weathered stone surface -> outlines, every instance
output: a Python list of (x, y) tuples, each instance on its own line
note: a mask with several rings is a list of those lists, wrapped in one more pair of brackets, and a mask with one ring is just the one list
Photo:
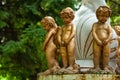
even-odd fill
[(37, 80), (120, 80), (120, 75), (110, 74), (68, 74), (66, 75), (51, 75), (43, 76), (39, 75), (37, 78)]

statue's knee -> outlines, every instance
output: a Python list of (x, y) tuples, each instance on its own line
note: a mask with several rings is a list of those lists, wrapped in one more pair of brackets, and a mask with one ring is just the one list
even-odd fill
[(107, 57), (109, 56), (109, 53), (103, 53), (105, 54), (102, 56)]
[(100, 53), (94, 53), (94, 58), (98, 58), (100, 55)]

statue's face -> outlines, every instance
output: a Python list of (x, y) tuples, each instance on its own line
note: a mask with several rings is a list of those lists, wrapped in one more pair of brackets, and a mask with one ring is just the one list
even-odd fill
[(63, 13), (62, 18), (64, 22), (64, 23), (68, 24), (69, 23), (73, 20), (69, 14), (64, 14)]
[(42, 25), (43, 25), (45, 30), (48, 31), (50, 30), (50, 26), (49, 23), (45, 22), (47, 23), (42, 23)]
[(114, 29), (118, 36), (119, 35), (120, 37), (120, 26), (115, 26)]
[(99, 13), (98, 20), (103, 23), (105, 23), (109, 17), (109, 13)]

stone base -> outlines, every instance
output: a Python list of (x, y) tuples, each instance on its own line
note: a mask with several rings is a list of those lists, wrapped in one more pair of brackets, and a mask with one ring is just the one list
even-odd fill
[(110, 74), (65, 74), (67, 75), (63, 74), (65, 75), (51, 75), (43, 76), (39, 75), (37, 78), (37, 80), (120, 80), (120, 75)]
[[(81, 68), (81, 71), (85, 71), (90, 70), (88, 69), (94, 67), (92, 58), (91, 60), (78, 60), (74, 61), (77, 63), (75, 64), (79, 64)], [(115, 70), (117, 66), (117, 62), (116, 64), (117, 60), (115, 59), (109, 61), (109, 65)]]

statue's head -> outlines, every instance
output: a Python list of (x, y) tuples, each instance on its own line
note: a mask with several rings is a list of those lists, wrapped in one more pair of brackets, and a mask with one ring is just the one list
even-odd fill
[(72, 9), (69, 7), (68, 7), (64, 9), (60, 12), (61, 19), (62, 18), (65, 23), (70, 23), (74, 18), (74, 13), (73, 9)]
[(47, 17), (44, 17), (41, 21), (42, 26), (46, 29), (45, 30), (49, 31), (51, 28), (56, 28), (57, 27), (54, 19), (50, 16), (45, 16)]
[(113, 27), (115, 31), (117, 34), (118, 35), (120, 36), (120, 26), (115, 26)]
[(111, 9), (109, 7), (105, 6), (100, 6), (96, 11), (96, 16), (100, 22), (103, 22), (108, 21), (106, 20), (110, 17), (111, 13)]

